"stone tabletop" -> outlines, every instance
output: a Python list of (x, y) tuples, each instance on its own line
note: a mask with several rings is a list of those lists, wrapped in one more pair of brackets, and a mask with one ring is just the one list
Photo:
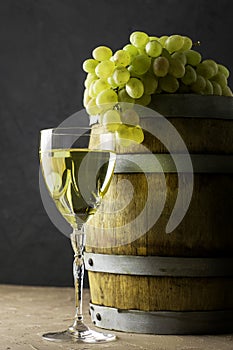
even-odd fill
[[(0, 285), (0, 350), (57, 350), (61, 349), (68, 350), (92, 350), (95, 348), (100, 350), (105, 349), (130, 350), (200, 350), (233, 350), (233, 335), (199, 336), (176, 336), (146, 335), (116, 332), (111, 332), (117, 335), (117, 341), (111, 343), (103, 344), (59, 343), (45, 341), (41, 337), (44, 332), (63, 330), (67, 328), (72, 322), (72, 317), (74, 313), (74, 288), (39, 287), (6, 285)], [(84, 306), (86, 323), (90, 326), (94, 328), (91, 323), (89, 313), (88, 315), (89, 290), (84, 290)]]

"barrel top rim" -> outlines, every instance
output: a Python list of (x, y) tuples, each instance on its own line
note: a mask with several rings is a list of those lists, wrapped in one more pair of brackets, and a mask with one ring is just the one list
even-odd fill
[(233, 119), (233, 97), (229, 96), (202, 95), (195, 94), (163, 94), (153, 95), (151, 102), (147, 107), (150, 108), (167, 117), (184, 117), (197, 118), (224, 119)]

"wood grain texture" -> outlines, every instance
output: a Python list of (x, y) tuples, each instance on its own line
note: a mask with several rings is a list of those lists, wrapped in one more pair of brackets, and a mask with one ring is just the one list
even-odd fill
[(233, 283), (233, 279), (229, 278), (188, 278), (133, 276), (129, 275), (117, 275), (95, 272), (89, 272), (90, 287), (91, 293), (91, 301), (95, 304), (118, 308), (128, 310), (133, 309), (147, 311), (157, 311), (161, 310), (172, 311), (193, 311), (222, 310), (233, 309), (233, 301), (232, 297)]
[[(232, 233), (233, 221), (233, 179), (232, 174), (216, 173), (194, 173), (194, 187), (192, 199), (188, 210), (183, 220), (171, 234), (166, 234), (165, 229), (175, 204), (178, 190), (178, 174), (166, 173), (165, 176), (167, 193), (166, 200), (162, 213), (156, 223), (141, 236), (135, 238), (135, 233), (129, 224), (141, 213), (147, 203), (149, 183), (151, 183), (153, 202), (146, 207), (147, 211), (143, 221), (139, 223), (143, 229), (147, 224), (147, 219), (152, 216), (162, 197), (163, 173), (142, 174), (136, 173), (115, 174), (100, 211), (96, 213), (87, 231), (88, 235), (87, 252), (110, 254), (135, 255), (151, 255), (177, 257), (232, 257), (233, 247), (233, 237)], [(89, 277), (92, 302), (101, 305), (110, 306), (122, 309), (135, 309), (147, 311), (164, 310), (171, 310), (176, 311), (233, 309), (232, 295), (233, 278), (221, 278), (157, 277), (122, 275), (93, 272), (89, 272)], [(176, 128), (185, 142), (190, 153), (227, 155), (233, 153), (233, 119), (196, 118), (183, 116), (179, 117), (175, 116), (168, 119)], [(178, 144), (171, 143), (168, 148), (146, 131), (143, 145), (152, 153), (168, 153), (168, 149), (172, 149), (179, 153), (183, 151)], [(141, 145), (135, 145), (130, 148), (118, 147), (118, 153), (139, 153), (143, 157)], [(142, 119), (143, 126), (148, 130), (155, 121), (151, 118)], [(109, 237), (107, 227), (116, 228), (114, 234)], [(118, 244), (125, 236), (129, 239), (127, 244)], [(183, 186), (189, 186), (180, 173)], [(123, 210), (116, 210), (120, 202)], [(130, 198), (132, 187), (135, 194)], [(121, 230), (117, 230), (118, 227), (125, 227)], [(122, 180), (125, 185), (120, 187)]]

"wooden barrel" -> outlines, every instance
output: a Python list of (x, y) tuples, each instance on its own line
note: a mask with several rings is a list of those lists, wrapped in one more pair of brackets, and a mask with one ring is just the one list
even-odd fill
[[(157, 334), (198, 334), (233, 332), (233, 176), (233, 98), (227, 97), (184, 95), (162, 95), (156, 96), (150, 107), (165, 115), (182, 137), (189, 151), (194, 171), (194, 185), (191, 203), (183, 219), (173, 232), (166, 234), (166, 227), (176, 201), (178, 188), (178, 177), (173, 165), (168, 160), (168, 149), (155, 137), (146, 131), (143, 144), (149, 153), (139, 153), (137, 147), (119, 149), (115, 174), (103, 204), (103, 210), (97, 212), (87, 227), (88, 241), (85, 256), (85, 265), (89, 275), (91, 298), (90, 308), (93, 322), (99, 327), (129, 332)], [(155, 202), (146, 208), (149, 216), (160, 199), (160, 189), (164, 175), (166, 182), (166, 199), (162, 213), (159, 218), (149, 230), (135, 239), (134, 234), (126, 224), (132, 222), (145, 208), (148, 197), (148, 181), (150, 181), (151, 198), (155, 198)], [(146, 174), (134, 166), (134, 156), (150, 166), (151, 153), (159, 156), (164, 165), (163, 172), (149, 170)], [(124, 208), (113, 215), (108, 215), (108, 202), (122, 202)], [(107, 227), (126, 227), (115, 231), (115, 241), (109, 242)], [(147, 131), (152, 120), (153, 116), (145, 118), (141, 121)], [(119, 183), (126, 180), (126, 186), (119, 188)], [(128, 240), (126, 244), (120, 245), (117, 242), (124, 242), (124, 235)], [(135, 194), (132, 196), (132, 186)]]

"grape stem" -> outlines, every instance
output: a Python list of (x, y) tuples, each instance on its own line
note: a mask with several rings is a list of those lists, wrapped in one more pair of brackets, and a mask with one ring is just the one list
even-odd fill
[(119, 103), (118, 103), (113, 106), (113, 110), (119, 111), (122, 112), (122, 109)]

